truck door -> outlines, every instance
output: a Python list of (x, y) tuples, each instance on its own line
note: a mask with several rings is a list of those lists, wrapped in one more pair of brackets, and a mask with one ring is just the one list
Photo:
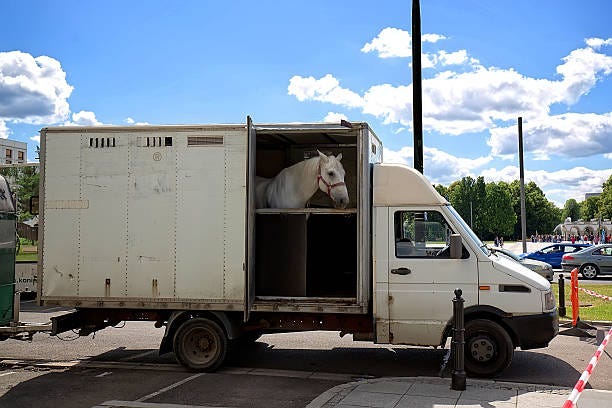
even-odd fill
[(245, 299), (244, 306), (244, 321), (246, 322), (249, 318), (250, 312), (253, 306), (255, 298), (255, 195), (255, 185), (256, 143), (256, 132), (250, 116), (247, 116), (247, 170), (246, 179), (247, 183), (246, 187), (247, 193), (246, 211), (245, 252), (245, 282), (244, 295)]
[(450, 259), (450, 235), (457, 232), (445, 217), (442, 209), (413, 209), (396, 207), (389, 210), (389, 261), (388, 266), (389, 298), (389, 343), (398, 344), (435, 345), (440, 344), (443, 332), (452, 315), (452, 301), (455, 288), (462, 288), (465, 307), (477, 303), (478, 287), (477, 258), (463, 245), (462, 259)]

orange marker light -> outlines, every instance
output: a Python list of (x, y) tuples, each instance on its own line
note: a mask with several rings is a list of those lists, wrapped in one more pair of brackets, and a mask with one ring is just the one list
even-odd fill
[(491, 286), (489, 285), (480, 285), (479, 288), (479, 290), (491, 290)]

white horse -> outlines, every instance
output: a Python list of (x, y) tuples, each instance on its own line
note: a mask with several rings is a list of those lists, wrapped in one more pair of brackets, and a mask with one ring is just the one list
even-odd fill
[(345, 170), (340, 162), (342, 158), (341, 152), (337, 157), (325, 155), (318, 150), (318, 156), (300, 162), (282, 170), (278, 175), (271, 179), (256, 177), (256, 208), (304, 208), (310, 199), (319, 189), (328, 195), (333, 201), (335, 208), (345, 209), (349, 202), (348, 192), (344, 182)]

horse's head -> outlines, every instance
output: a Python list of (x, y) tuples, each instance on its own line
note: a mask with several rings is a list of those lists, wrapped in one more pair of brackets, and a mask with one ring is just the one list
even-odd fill
[(319, 188), (333, 200), (335, 208), (343, 209), (347, 207), (349, 200), (348, 192), (345, 183), (344, 183), (345, 171), (341, 163), (342, 153), (335, 157), (333, 155), (327, 156), (319, 151), (319, 170), (318, 179), (317, 179)]

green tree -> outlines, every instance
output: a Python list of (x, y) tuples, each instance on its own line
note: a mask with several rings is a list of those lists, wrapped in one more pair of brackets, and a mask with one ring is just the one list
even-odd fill
[(512, 202), (512, 198), (508, 184), (503, 181), (498, 183), (490, 183), (486, 184), (486, 193), (485, 204), (481, 212), (483, 225), (486, 231), (485, 236), (490, 238), (496, 236), (503, 236), (507, 237), (513, 235), (515, 225), (517, 221), (517, 217), (513, 209)]
[(586, 199), (580, 203), (580, 210), (581, 218), (588, 220), (594, 218), (598, 218), (601, 216), (600, 201), (601, 203), (600, 197), (596, 196), (591, 196)]
[(434, 187), (439, 194), (448, 200), (449, 198), (449, 188), (446, 187), (440, 184), (436, 185), (434, 185)]
[(573, 221), (578, 220), (581, 216), (581, 209), (579, 203), (575, 199), (571, 198), (566, 201), (564, 207), (562, 214), (562, 220), (569, 218)]
[(603, 182), (603, 190), (600, 196), (599, 205), (600, 216), (603, 218), (608, 218), (608, 219), (612, 218), (612, 174), (604, 184)]
[[(555, 204), (547, 200), (541, 189), (533, 181), (525, 185), (526, 228), (526, 234), (529, 236), (536, 233), (541, 234), (547, 234), (552, 233), (554, 229), (562, 220), (562, 210), (558, 208)], [(518, 179), (509, 184), (514, 210), (518, 221), (515, 226), (515, 238), (520, 238), (522, 235), (520, 219), (521, 215), (520, 198), (520, 183)]]
[(39, 195), (39, 172), (37, 166), (26, 166), (16, 167), (2, 168), (0, 174), (4, 175), (10, 183), (11, 187), (17, 198), (17, 213), (18, 211), (20, 221), (31, 218), (32, 215), (29, 212), (29, 202), (31, 197)]
[(473, 200), (472, 191), (475, 181), (470, 177), (465, 177), (460, 180), (451, 184), (448, 189), (449, 200), (453, 206), (464, 219), (473, 229)]

